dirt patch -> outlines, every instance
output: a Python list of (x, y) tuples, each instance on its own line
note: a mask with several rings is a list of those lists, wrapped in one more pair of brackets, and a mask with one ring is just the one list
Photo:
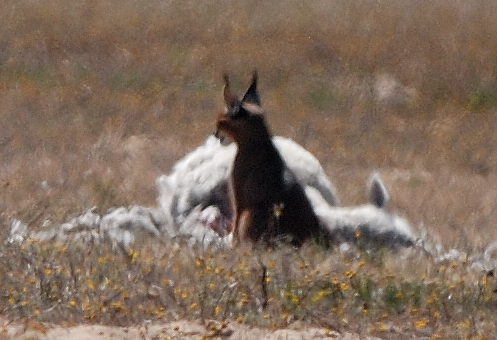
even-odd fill
[(271, 340), (282, 339), (292, 340), (317, 339), (330, 339), (351, 340), (366, 339), (371, 340), (379, 338), (355, 334), (346, 332), (340, 333), (323, 328), (307, 327), (296, 325), (283, 329), (266, 329), (249, 327), (235, 322), (227, 323), (221, 323), (213, 321), (207, 322), (204, 326), (201, 322), (185, 321), (178, 321), (166, 323), (145, 323), (141, 325), (126, 327), (120, 327), (97, 325), (80, 325), (69, 327), (45, 324), (29, 321), (22, 323), (12, 323), (2, 319), (1, 324), (0, 339), (39, 340), (59, 340), (66, 339), (77, 340), (150, 339), (263, 339)]

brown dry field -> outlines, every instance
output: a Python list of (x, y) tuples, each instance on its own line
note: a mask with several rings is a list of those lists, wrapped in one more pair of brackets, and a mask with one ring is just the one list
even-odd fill
[(378, 169), (391, 195), (390, 210), (407, 218), (416, 232), (425, 227), (432, 240), (439, 240), (447, 250), (454, 247), (473, 254), (497, 239), (497, 50), (497, 1), (421, 1), (397, 0), (375, 1), (229, 1), (207, 2), (185, 1), (41, 0), (4, 0), (0, 14), (0, 221), (2, 238), (7, 234), (13, 217), (26, 222), (35, 230), (45, 221), (62, 223), (96, 205), (98, 213), (116, 206), (133, 204), (153, 206), (156, 199), (155, 177), (168, 172), (180, 157), (202, 143), (214, 128), (215, 118), (222, 108), (222, 73), (228, 72), (238, 93), (244, 91), (253, 69), (259, 70), (261, 98), (273, 133), (293, 138), (317, 157), (336, 186), (342, 205), (362, 204), (366, 199), (365, 183), (370, 172)]

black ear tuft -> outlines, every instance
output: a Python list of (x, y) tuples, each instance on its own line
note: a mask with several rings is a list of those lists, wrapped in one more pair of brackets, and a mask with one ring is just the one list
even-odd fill
[(224, 73), (223, 76), (224, 81), (225, 85), (224, 86), (229, 89), (230, 85), (229, 75), (226, 73)]
[(255, 104), (259, 106), (261, 105), (260, 97), (258, 93), (257, 88), (258, 75), (256, 70), (254, 70), (251, 84), (244, 96), (242, 100), (242, 102)]
[(229, 78), (227, 74), (224, 74), (224, 80), (225, 84), (223, 90), (224, 101), (225, 101), (227, 113), (230, 115), (234, 114), (239, 108), (240, 104), (239, 100), (236, 95), (234, 95), (231, 91), (230, 87)]

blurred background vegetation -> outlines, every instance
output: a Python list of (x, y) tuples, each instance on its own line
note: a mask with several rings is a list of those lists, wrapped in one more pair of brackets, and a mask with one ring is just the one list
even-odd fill
[(497, 1), (388, 0), (244, 1), (108, 0), (4, 0), (0, 16), (0, 213), (4, 233), (15, 216), (37, 228), (46, 220), (57, 224), (95, 205), (100, 213), (113, 206), (132, 204), (152, 205), (156, 202), (155, 177), (168, 172), (176, 160), (201, 143), (213, 130), (217, 114), (222, 108), (222, 73), (230, 72), (234, 88), (244, 92), (253, 69), (259, 70), (262, 100), (273, 133), (293, 138), (319, 158), (338, 190), (343, 205), (365, 203), (365, 181), (370, 171), (379, 170), (392, 195), (391, 209), (408, 218), (415, 228), (422, 225), (448, 245), (480, 248), (497, 237), (497, 159), (496, 155), (497, 97)]

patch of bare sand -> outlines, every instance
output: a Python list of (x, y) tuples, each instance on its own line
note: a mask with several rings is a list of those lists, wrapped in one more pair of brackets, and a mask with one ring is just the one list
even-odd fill
[(145, 340), (176, 339), (254, 339), (277, 340), (281, 339), (296, 340), (319, 339), (354, 340), (374, 340), (379, 338), (349, 333), (340, 333), (322, 328), (294, 326), (289, 328), (276, 330), (250, 327), (233, 322), (229, 323), (207, 322), (206, 326), (199, 322), (187, 321), (178, 321), (166, 323), (147, 323), (138, 326), (120, 327), (97, 325), (82, 325), (67, 327), (56, 325), (51, 325), (28, 321), (24, 323), (11, 323), (2, 319), (0, 331), (0, 340), (14, 339), (23, 340), (63, 340), (67, 339), (76, 340), (128, 340), (141, 339)]

